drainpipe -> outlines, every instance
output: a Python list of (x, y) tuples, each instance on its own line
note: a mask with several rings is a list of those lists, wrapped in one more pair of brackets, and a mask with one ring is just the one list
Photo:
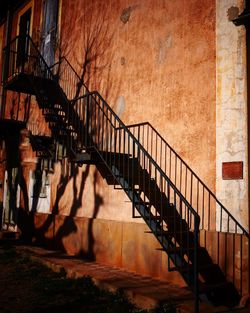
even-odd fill
[[(236, 18), (231, 21), (237, 26), (239, 26), (244, 25), (246, 30), (246, 57), (247, 83), (247, 117), (248, 147), (247, 152), (248, 150), (248, 232), (250, 229), (250, 192), (249, 188), (250, 182), (250, 0), (245, 0), (245, 8), (243, 12)], [(248, 294), (248, 301), (250, 297), (250, 241), (248, 238)]]
[(246, 58), (247, 84), (247, 112), (248, 144), (248, 150), (247, 148), (248, 154), (248, 203), (248, 231), (250, 231), (250, 192), (249, 188), (250, 184), (250, 0), (245, 0), (245, 8), (243, 12), (236, 18), (231, 21), (237, 26), (239, 26), (244, 25), (246, 30), (246, 52), (247, 56)]

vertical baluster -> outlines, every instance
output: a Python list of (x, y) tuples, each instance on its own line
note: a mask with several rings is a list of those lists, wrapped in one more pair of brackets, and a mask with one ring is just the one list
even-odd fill
[(174, 170), (174, 176), (175, 174), (174, 183), (176, 187), (177, 184), (177, 157), (175, 153), (175, 157)]
[(194, 253), (194, 284), (195, 302), (194, 311), (195, 313), (199, 313), (199, 295), (198, 276), (198, 249), (199, 231), (199, 221), (198, 217), (194, 217), (195, 224), (194, 227), (194, 238), (195, 242)]
[[(177, 255), (176, 250), (177, 246), (175, 245), (177, 245), (176, 234), (176, 226), (177, 228), (176, 221), (176, 212), (177, 208), (176, 203), (176, 192), (177, 191), (173, 190), (173, 203), (174, 207), (173, 214), (174, 212), (173, 218), (174, 234), (174, 248), (175, 252), (174, 255), (175, 265), (176, 263), (176, 257)], [(180, 222), (180, 227), (179, 231), (181, 232), (182, 225), (181, 223), (181, 219)], [(183, 248), (181, 245), (181, 255), (183, 255), (183, 253), (182, 248)]]
[(105, 106), (106, 110), (105, 115), (105, 130), (106, 134), (105, 145), (106, 159), (107, 161), (108, 155), (108, 136), (109, 138), (108, 129), (108, 110), (107, 106)]
[(161, 174), (160, 176), (160, 186), (159, 184), (160, 188), (160, 214), (161, 218), (160, 222), (161, 226), (161, 240), (163, 243), (163, 229), (164, 225), (163, 220), (164, 216), (168, 214), (164, 211), (163, 210), (163, 178)]
[(162, 149), (163, 146), (162, 139), (160, 139), (160, 161), (159, 165), (161, 169), (163, 166), (162, 162), (163, 158), (163, 147)]
[(149, 127), (147, 124), (147, 135), (146, 136), (147, 140), (146, 151), (149, 152)]
[[(157, 211), (157, 190), (158, 186), (157, 177), (157, 172), (158, 174), (156, 167), (154, 167), (155, 171), (154, 169), (154, 181), (155, 179), (154, 186), (154, 195), (153, 200), (155, 208), (155, 214), (156, 216), (158, 212)], [(150, 203), (150, 208), (152, 204), (153, 203)]]
[(180, 161), (180, 182), (179, 180), (180, 186), (180, 191), (182, 194), (182, 163), (183, 165), (181, 158)]
[(208, 230), (210, 230), (210, 219), (211, 211), (210, 213), (211, 209), (211, 201), (210, 203), (211, 196), (209, 191), (208, 196)]
[[(222, 229), (222, 206), (220, 206), (220, 227), (219, 228), (221, 233)], [(209, 194), (209, 196), (210, 196), (210, 195)]]
[(93, 125), (94, 123), (93, 128), (93, 134), (92, 138), (94, 142), (94, 145), (98, 144), (97, 143), (96, 135), (97, 131), (97, 104), (96, 102), (94, 106), (93, 110), (94, 108)]
[(240, 294), (242, 297), (243, 283), (243, 244), (242, 240), (243, 236), (241, 234), (240, 239)]
[(235, 286), (235, 233), (232, 234), (233, 238), (233, 252), (232, 256), (233, 260), (233, 267), (232, 265), (233, 271), (233, 283)]
[(132, 146), (132, 166), (131, 179), (132, 183), (130, 184), (132, 184), (131, 188), (132, 192), (132, 215), (134, 219), (135, 216), (135, 191), (136, 193), (135, 188), (135, 176), (134, 174), (135, 170), (134, 166), (135, 152), (135, 142), (133, 139)]
[(204, 218), (205, 204), (205, 188), (203, 184), (203, 187), (202, 192), (203, 190), (202, 195), (202, 229), (204, 229)]
[[(112, 150), (112, 145), (113, 131), (112, 116), (113, 118), (111, 111), (109, 111), (110, 113), (110, 131), (109, 142), (109, 146), (110, 158), (111, 160)], [(115, 161), (116, 156), (114, 153), (114, 164), (116, 160)]]
[(199, 214), (199, 181), (197, 178), (197, 189), (196, 193), (197, 191), (197, 195), (196, 202), (197, 200), (196, 209), (197, 213)]
[(191, 171), (190, 175), (191, 174), (190, 189), (190, 203), (192, 207), (193, 204), (193, 174)]
[(225, 276), (227, 279), (227, 252), (228, 248), (227, 247), (227, 243), (228, 237), (227, 236), (227, 232), (225, 232), (225, 253), (224, 260), (225, 268), (224, 266), (225, 270)]
[(171, 181), (172, 179), (171, 174), (172, 162), (171, 161), (172, 157), (170, 156), (172, 156), (172, 152), (170, 148), (169, 153), (169, 177)]
[(250, 254), (250, 239), (249, 234), (246, 234), (247, 238), (248, 250), (248, 294), (250, 294), (250, 256), (249, 258)]
[(102, 100), (102, 153), (104, 153), (104, 138), (105, 132), (104, 117), (104, 103)]
[(98, 122), (98, 133), (97, 138), (98, 136), (97, 140), (97, 144), (99, 150), (100, 148), (100, 135), (102, 130), (101, 127), (102, 126), (100, 122), (101, 118), (101, 110), (100, 105), (96, 106), (98, 107), (98, 118), (97, 116)]

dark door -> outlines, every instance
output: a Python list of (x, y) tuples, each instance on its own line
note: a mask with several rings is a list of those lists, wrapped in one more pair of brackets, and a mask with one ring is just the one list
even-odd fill
[(44, 58), (46, 62), (49, 66), (53, 66), (55, 57), (56, 39), (57, 29), (58, 7), (58, 0), (45, 0), (44, 3), (43, 17), (42, 38), (42, 43), (41, 50)]
[(20, 17), (19, 28), (19, 32), (18, 47), (17, 52), (18, 50), (17, 57), (17, 66), (19, 66), (24, 65), (25, 61), (26, 61), (28, 56), (28, 51), (29, 47), (28, 45), (29, 41), (27, 35), (29, 35), (30, 31), (31, 11), (31, 9), (29, 9)]

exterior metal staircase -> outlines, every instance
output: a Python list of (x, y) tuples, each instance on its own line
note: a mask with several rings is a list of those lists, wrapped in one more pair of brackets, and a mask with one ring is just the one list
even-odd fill
[[(168, 254), (168, 269), (178, 271), (195, 295), (195, 305), (194, 312), (199, 312), (199, 299), (205, 299), (216, 305), (226, 305), (231, 307), (238, 304), (241, 296), (246, 292), (244, 281), (249, 282), (249, 270), (247, 276), (243, 270), (243, 255), (242, 238), (240, 242), (240, 247), (236, 246), (236, 236), (245, 237), (249, 244), (249, 235), (198, 177), (150, 124), (146, 123), (128, 126), (123, 123), (98, 92), (90, 92), (65, 57), (61, 59), (54, 65), (49, 68), (42, 56), (30, 37), (26, 38), (28, 45), (27, 53), (19, 55), (18, 42), (24, 38), (16, 37), (4, 51), (8, 70), (4, 84), (4, 89), (35, 95), (40, 108), (51, 131), (51, 139), (31, 135), (31, 143), (40, 158), (50, 158), (55, 162), (66, 156), (80, 165), (87, 163), (94, 163), (108, 183), (124, 190), (131, 202), (133, 216), (142, 218), (161, 245), (163, 251)], [(236, 253), (240, 253), (241, 258), (236, 272), (229, 273), (226, 268), (221, 266), (219, 248), (220, 242), (218, 241), (218, 258), (210, 257), (206, 239), (202, 244), (199, 236), (201, 229), (205, 231), (205, 237), (210, 230), (226, 234), (230, 232), (234, 234), (233, 240), (234, 245), (231, 251), (234, 265), (236, 261)], [(228, 262), (227, 250), (224, 258)], [(219, 229), (213, 228), (217, 223)]]

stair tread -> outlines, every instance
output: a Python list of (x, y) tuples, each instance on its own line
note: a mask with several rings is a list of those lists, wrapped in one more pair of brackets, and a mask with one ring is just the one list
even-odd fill
[(225, 281), (223, 282), (218, 283), (210, 284), (203, 282), (199, 282), (199, 294), (204, 293), (217, 289), (225, 288), (226, 287), (231, 285), (233, 284), (227, 281)]
[[(202, 271), (206, 271), (210, 270), (209, 271), (216, 267), (218, 267), (218, 265), (213, 263), (208, 263), (206, 264), (198, 264), (198, 272)], [(177, 268), (177, 270), (181, 271), (182, 272), (187, 272), (193, 270), (194, 268), (193, 264), (187, 264), (182, 267)]]

